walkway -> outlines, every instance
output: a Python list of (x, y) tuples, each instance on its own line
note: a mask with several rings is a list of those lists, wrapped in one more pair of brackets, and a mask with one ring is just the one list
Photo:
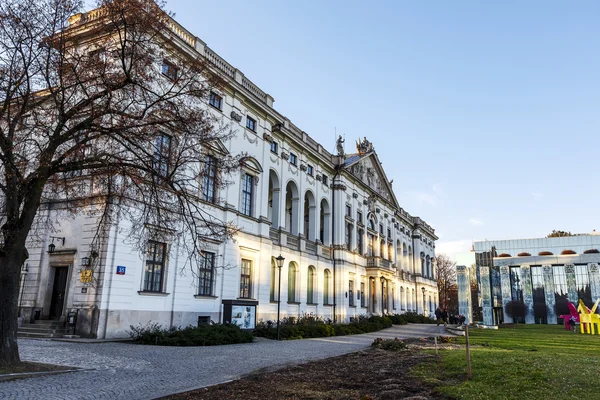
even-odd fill
[(0, 383), (0, 399), (150, 399), (232, 380), (259, 369), (326, 358), (356, 351), (368, 347), (375, 338), (416, 338), (444, 334), (444, 326), (411, 324), (403, 326), (397, 326), (370, 334), (279, 342), (263, 339), (249, 344), (203, 347), (174, 347), (148, 346), (110, 342), (90, 344), (25, 339), (19, 340), (20, 352), (23, 360), (66, 365), (84, 368), (88, 370), (65, 374), (39, 377)]

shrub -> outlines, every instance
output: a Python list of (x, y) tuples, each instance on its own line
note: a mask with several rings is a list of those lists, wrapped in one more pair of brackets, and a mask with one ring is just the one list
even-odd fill
[(443, 343), (452, 343), (456, 341), (456, 339), (455, 337), (447, 336), (440, 336), (440, 342)]
[(585, 254), (596, 254), (600, 252), (598, 249), (589, 249), (582, 252)]
[(526, 252), (522, 252), (517, 255), (520, 257), (531, 256), (531, 254)]
[(408, 323), (427, 323), (432, 324), (437, 322), (433, 319), (432, 319), (427, 316), (413, 312), (408, 312), (399, 315)]
[(180, 346), (205, 346), (244, 343), (248, 343), (253, 341), (253, 336), (251, 332), (241, 330), (237, 325), (225, 325), (219, 324), (196, 326), (189, 326), (185, 328), (173, 328), (169, 329), (163, 328), (159, 323), (149, 323), (144, 326), (140, 324), (136, 326), (131, 325), (128, 332), (131, 338), (137, 343), (149, 345)]
[(575, 251), (568, 249), (561, 251), (561, 255), (571, 255), (578, 254)]
[(542, 251), (537, 254), (540, 256), (549, 256), (553, 255), (553, 253), (549, 251)]
[(381, 338), (376, 338), (370, 346), (374, 348), (378, 348), (389, 351), (394, 351), (405, 350), (408, 346), (398, 338), (390, 339), (385, 340)]
[(511, 255), (507, 253), (500, 253), (502, 254), (498, 255), (498, 257), (502, 258), (511, 257)]
[[(329, 321), (311, 314), (304, 314), (298, 318), (285, 318), (280, 321), (280, 338), (285, 340), (292, 339), (312, 338), (319, 337), (340, 336), (373, 332), (392, 326), (392, 320), (387, 317), (370, 316), (364, 315), (353, 318), (353, 322), (346, 324), (332, 324), (330, 319)], [(260, 320), (257, 324), (254, 333), (255, 336), (273, 339), (277, 339), (277, 327), (276, 322)]]

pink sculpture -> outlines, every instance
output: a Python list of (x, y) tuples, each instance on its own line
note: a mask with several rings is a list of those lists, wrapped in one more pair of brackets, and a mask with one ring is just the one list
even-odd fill
[(568, 306), (570, 313), (570, 314), (561, 315), (558, 317), (564, 320), (565, 329), (568, 331), (570, 330), (569, 320), (573, 317), (574, 317), (576, 322), (580, 322), (579, 314), (574, 304), (570, 302), (568, 302)]

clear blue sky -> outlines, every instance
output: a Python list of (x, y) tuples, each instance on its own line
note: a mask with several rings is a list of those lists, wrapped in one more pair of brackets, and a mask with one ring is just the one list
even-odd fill
[(314, 0), (292, 1), (198, 1), (171, 0), (166, 7), (176, 13), (176, 19), (277, 100), (274, 107), (330, 150), (334, 150), (334, 129), (346, 135), (346, 151), (352, 153), (354, 140), (364, 135), (372, 141), (402, 206), (413, 215), (422, 216), (439, 234), (437, 253), (468, 250), (472, 240), (541, 237), (555, 228), (579, 233), (600, 230), (600, 134), (600, 2), (596, 1), (320, 1)]

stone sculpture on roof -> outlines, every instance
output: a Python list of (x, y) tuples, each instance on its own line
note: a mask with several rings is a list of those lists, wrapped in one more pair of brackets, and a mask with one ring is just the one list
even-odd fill
[(356, 142), (356, 146), (357, 152), (361, 155), (365, 154), (374, 150), (373, 145), (373, 144), (364, 137), (362, 141), (360, 141), (360, 139)]

